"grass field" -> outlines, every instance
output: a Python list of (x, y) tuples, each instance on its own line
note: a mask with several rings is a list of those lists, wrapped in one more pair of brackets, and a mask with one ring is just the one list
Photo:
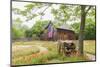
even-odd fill
[(84, 51), (91, 54), (95, 55), (95, 46), (96, 48), (95, 40), (88, 40), (84, 41)]
[[(12, 45), (12, 64), (14, 65), (18, 65), (33, 64), (41, 64), (52, 63), (56, 63), (71, 62), (81, 61), (85, 61), (88, 60), (84, 57), (76, 57), (78, 56), (74, 57), (73, 55), (73, 57), (69, 57), (63, 56), (59, 54), (58, 55), (57, 46), (57, 42), (49, 41), (30, 41), (28, 42), (14, 42)], [(92, 54), (95, 54), (95, 41), (93, 40), (87, 40), (89, 41), (84, 41), (84, 51)], [(45, 53), (42, 53), (43, 52)]]

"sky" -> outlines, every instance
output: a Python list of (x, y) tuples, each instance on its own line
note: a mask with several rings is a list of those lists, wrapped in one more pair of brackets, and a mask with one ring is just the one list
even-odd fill
[[(29, 27), (30, 28), (35, 24), (38, 19), (39, 21), (41, 16), (36, 17), (33, 19), (29, 21), (25, 21), (26, 17), (20, 15), (14, 14), (12, 11), (12, 19), (21, 18), (22, 22), (23, 21), (22, 25), (25, 25)], [(53, 15), (51, 13), (51, 7), (47, 8), (49, 9), (45, 9), (47, 10), (43, 13), (46, 15), (42, 16), (42, 20), (46, 20), (44, 19), (54, 21), (55, 20)], [(23, 7), (31, 2), (17, 2), (13, 1), (12, 4), (13, 9), (14, 8), (18, 8), (22, 10), (26, 9)], [(32, 13), (39, 13), (37, 12), (42, 11), (48, 6), (44, 7), (40, 9), (36, 12), (35, 11), (34, 9), (32, 12)], [(59, 4), (52, 4), (52, 6), (54, 9), (58, 9), (59, 8)], [(77, 22), (75, 20), (73, 21), (65, 21), (69, 24), (73, 24), (71, 23)], [(79, 21), (79, 20), (78, 19), (78, 21)]]
[[(21, 19), (24, 23), (21, 25), (26, 25), (30, 28), (34, 25), (36, 21), (40, 19), (40, 17), (37, 17), (32, 20), (28, 21), (24, 21), (23, 19), (27, 19), (25, 17), (12, 13), (12, 19), (21, 18)], [(50, 20), (54, 20), (54, 18), (52, 14), (51, 13), (51, 8), (50, 7), (44, 12), (45, 14), (46, 15), (42, 16), (42, 19)], [(27, 4), (29, 3), (27, 2), (12, 2), (12, 7), (21, 9), (22, 10), (26, 9), (23, 7)], [(45, 7), (40, 9), (36, 12), (42, 11), (47, 7)], [(54, 8), (58, 8), (59, 6), (58, 4), (58, 6), (54, 4), (53, 6)], [(34, 11), (33, 10), (33, 12), (34, 12)]]

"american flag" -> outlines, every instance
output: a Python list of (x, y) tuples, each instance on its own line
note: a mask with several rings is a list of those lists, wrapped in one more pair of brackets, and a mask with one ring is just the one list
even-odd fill
[(48, 28), (48, 36), (50, 39), (53, 35), (53, 29), (51, 23)]

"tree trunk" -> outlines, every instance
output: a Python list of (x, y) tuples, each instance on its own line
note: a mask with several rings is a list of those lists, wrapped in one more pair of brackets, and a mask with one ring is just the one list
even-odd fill
[(86, 6), (85, 5), (81, 5), (81, 21), (80, 26), (79, 39), (79, 51), (80, 55), (84, 55), (84, 49), (83, 51), (84, 47), (83, 45), (84, 43), (83, 44), (84, 38), (84, 34), (85, 22), (86, 17), (85, 8)]

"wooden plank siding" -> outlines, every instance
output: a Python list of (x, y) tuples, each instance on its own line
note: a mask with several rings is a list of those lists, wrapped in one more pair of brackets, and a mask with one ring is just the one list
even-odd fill
[(47, 24), (47, 27), (44, 29), (42, 34), (41, 35), (41, 40), (50, 40), (54, 41), (59, 40), (75, 40), (76, 39), (75, 36), (75, 32), (71, 30), (67, 29), (59, 28), (54, 28), (52, 23), (52, 27), (51, 25), (52, 28), (53, 26), (53, 31), (52, 36), (50, 39), (48, 36), (48, 31), (49, 33), (48, 28), (50, 24), (50, 22), (48, 26)]

